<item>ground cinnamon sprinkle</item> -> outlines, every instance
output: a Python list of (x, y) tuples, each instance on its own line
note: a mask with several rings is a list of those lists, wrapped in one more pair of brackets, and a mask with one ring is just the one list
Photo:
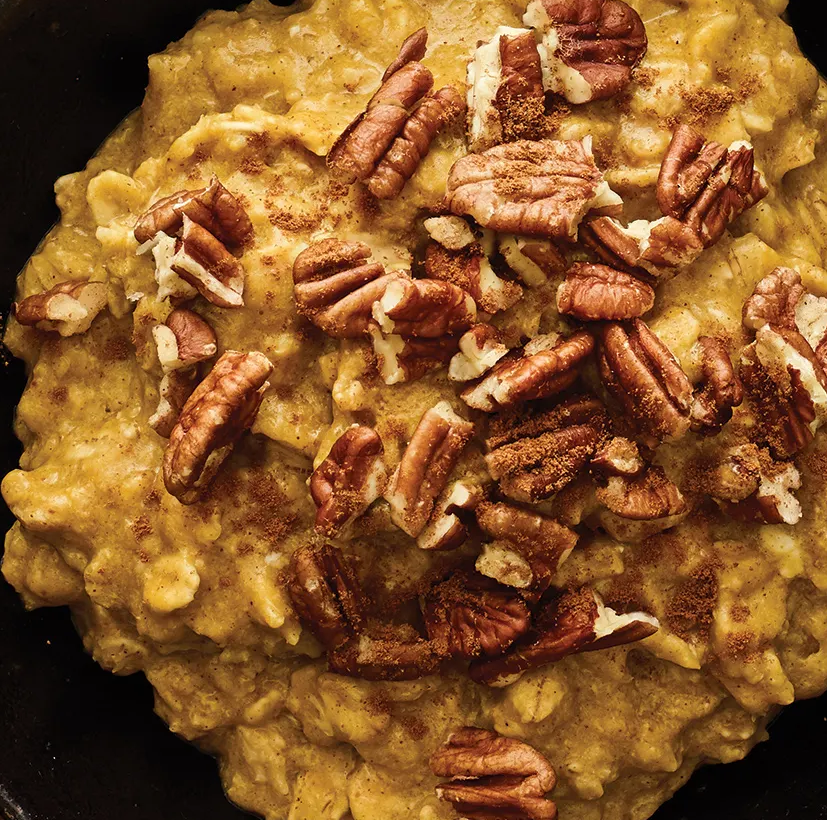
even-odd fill
[(145, 515), (141, 515), (132, 522), (131, 527), (134, 536), (137, 541), (141, 541), (152, 533), (153, 529), (148, 517)]
[(667, 608), (665, 621), (670, 629), (681, 638), (687, 638), (693, 631), (697, 631), (704, 640), (708, 639), (718, 595), (718, 582), (715, 562), (708, 561), (693, 572), (688, 579), (679, 584)]
[(59, 386), (51, 391), (50, 396), (53, 402), (60, 404), (65, 403), (68, 398), (68, 388), (65, 386)]
[(133, 348), (127, 339), (120, 337), (116, 337), (107, 341), (103, 349), (103, 355), (105, 360), (110, 361), (125, 361), (131, 357)]
[(724, 86), (712, 87), (688, 87), (682, 83), (676, 88), (685, 105), (686, 110), (666, 118), (665, 123), (668, 128), (673, 129), (682, 122), (697, 125), (703, 124), (711, 118), (725, 114), (736, 101), (736, 95), (732, 90)]

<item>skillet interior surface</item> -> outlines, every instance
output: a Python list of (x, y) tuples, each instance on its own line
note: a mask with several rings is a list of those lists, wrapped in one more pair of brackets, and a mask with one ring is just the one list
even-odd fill
[[(0, 579), (0, 812), (15, 820), (231, 820), (247, 816), (224, 799), (213, 761), (175, 738), (152, 712), (152, 691), (143, 677), (117, 678), (102, 670), (85, 654), (64, 608), (26, 614), (14, 591)], [(206, 8), (233, 8), (237, 3), (217, 0), (147, 0), (130, 4), (101, 0), (0, 0), (0, 175), (4, 188), (0, 203), (0, 318), (11, 301), (15, 276), (56, 217), (51, 185), (59, 175), (81, 168), (103, 138), (140, 102), (146, 80), (146, 57), (182, 35)], [(827, 696), (787, 708), (771, 728), (771, 742), (761, 745), (743, 762), (703, 769), (655, 816), (656, 820), (782, 820), (827, 820), (827, 756), (815, 751), (827, 747)], [(4, 356), (0, 398), (0, 475), (15, 467), (20, 448), (11, 431), (13, 410), (25, 380), (21, 364)], [(792, 0), (788, 14), (804, 50), (823, 72), (827, 72), (827, 39), (813, 18), (815, 0)], [(5, 533), (13, 518), (0, 502), (0, 522)]]

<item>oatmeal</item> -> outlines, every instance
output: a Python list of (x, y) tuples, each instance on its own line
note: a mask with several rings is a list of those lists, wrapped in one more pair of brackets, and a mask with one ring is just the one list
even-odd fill
[(217, 756), (227, 793), (237, 804), (274, 820), (431, 820), (501, 816), (574, 820), (645, 819), (704, 762), (738, 760), (767, 735), (766, 723), (779, 707), (827, 689), (827, 569), (824, 422), (827, 418), (827, 176), (825, 88), (780, 17), (784, 0), (499, 1), (333, 0), (286, 9), (258, 0), (237, 12), (211, 12), (182, 40), (152, 58), (146, 99), (82, 171), (55, 185), (62, 218), (22, 273), (5, 343), (30, 369), (15, 425), (25, 453), (1, 489), (18, 521), (7, 536), (2, 572), (30, 607), (68, 605), (89, 653), (114, 674), (145, 673), (156, 691), (156, 710), (175, 732)]

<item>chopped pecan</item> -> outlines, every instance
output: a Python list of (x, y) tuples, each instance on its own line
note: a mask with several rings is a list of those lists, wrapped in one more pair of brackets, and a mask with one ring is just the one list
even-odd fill
[(549, 241), (527, 239), (510, 235), (499, 236), (499, 250), (508, 267), (517, 274), (523, 283), (531, 287), (543, 286), (551, 277), (562, 273), (566, 266), (566, 259), (556, 245)]
[(409, 625), (390, 625), (370, 624), (365, 631), (333, 650), (327, 658), (331, 672), (372, 681), (392, 681), (411, 680), (434, 674), (443, 658), (432, 641), (424, 639)]
[(171, 236), (178, 234), (184, 226), (185, 216), (212, 234), (221, 242), (231, 247), (244, 244), (253, 232), (253, 227), (248, 215), (239, 200), (221, 184), (217, 177), (213, 177), (207, 187), (195, 190), (180, 191), (156, 202), (139, 218), (134, 231), (135, 239), (140, 243), (146, 243), (156, 238), (161, 233)]
[(799, 302), (795, 310), (796, 327), (813, 349), (817, 359), (823, 368), (827, 368), (827, 298), (806, 293)]
[(760, 482), (761, 464), (759, 447), (752, 443), (730, 446), (718, 460), (708, 465), (704, 465), (705, 469), (701, 473), (701, 489), (717, 500), (734, 503), (745, 500), (757, 491)]
[(534, 748), (519, 740), (502, 736), (494, 732), (473, 727), (464, 727), (452, 734), (444, 744), (435, 750), (430, 759), (430, 768), (434, 775), (452, 779), (436, 788), (439, 799), (452, 803), (459, 816), (473, 820), (493, 820), (497, 818), (513, 818), (517, 820), (555, 820), (557, 813), (556, 805), (544, 796), (555, 788), (557, 775), (548, 760)]
[(406, 339), (396, 334), (385, 335), (376, 325), (371, 325), (368, 331), (371, 338), (381, 377), (385, 383), (389, 385), (417, 380), (431, 370), (444, 366), (451, 360), (458, 348), (458, 340), (456, 336), (445, 336), (440, 338)]
[(429, 638), (440, 647), (442, 653), (452, 657), (469, 658), (501, 654), (520, 636), (528, 630), (530, 622), (530, 612), (524, 600), (512, 589), (474, 572), (458, 571), (447, 580), (437, 585), (425, 596), (423, 612)]
[(389, 284), (399, 278), (406, 278), (404, 274), (396, 272), (387, 274), (380, 263), (367, 263), (372, 251), (365, 243), (326, 239), (315, 243), (298, 254), (293, 265), (294, 297), (298, 311), (333, 338), (353, 338), (361, 336), (367, 331), (372, 319), (371, 313), (374, 302), (380, 298)]
[(524, 140), (494, 147), (482, 153), (469, 155), (458, 160), (451, 169), (448, 180), (446, 202), (450, 211), (457, 215), (471, 215), (481, 226), (501, 232), (568, 240), (576, 238), (578, 226), (585, 215), (591, 209), (620, 203), (620, 198), (609, 188), (594, 161), (590, 136), (578, 141)]
[(423, 225), (433, 241), (438, 243), (448, 250), (456, 251), (461, 250), (476, 242), (476, 238), (467, 221), (457, 216), (448, 215), (428, 218), (424, 220)]
[(465, 290), (474, 300), (479, 308), (487, 313), (492, 314), (509, 309), (522, 298), (523, 288), (517, 283), (500, 278), (493, 269), (488, 257), (476, 243), (461, 250), (452, 251), (435, 242), (429, 244), (426, 250), (425, 268), (428, 278), (449, 282)]
[(659, 627), (657, 619), (643, 612), (620, 614), (605, 606), (600, 596), (588, 586), (577, 590), (565, 590), (548, 600), (535, 618), (535, 624), (526, 635), (516, 641), (507, 653), (497, 658), (479, 660), (472, 663), (469, 672), (472, 679), (478, 682), (497, 687), (505, 686), (519, 678), (524, 671), (555, 662), (575, 653), (598, 650), (638, 641), (655, 633)]
[(184, 214), (182, 235), (176, 244), (176, 250), (169, 263), (172, 270), (200, 293), (207, 300), (219, 307), (228, 308), (243, 307), (244, 269), (242, 265), (217, 238), (196, 222)]
[(256, 351), (247, 353), (226, 351), (217, 362), (211, 372), (198, 386), (187, 401), (173, 430), (163, 459), (163, 475), (167, 490), (185, 504), (194, 503), (211, 480), (239, 437), (252, 425), (264, 395), (269, 386), (267, 379), (274, 367), (264, 354)]
[(632, 71), (644, 56), (647, 46), (646, 29), (637, 12), (621, 0), (530, 0), (523, 21), (543, 32), (542, 54), (545, 89), (563, 95), (571, 103), (578, 104), (609, 98), (621, 92), (631, 81)]
[(779, 266), (757, 283), (752, 294), (743, 305), (742, 314), (742, 323), (745, 328), (755, 331), (767, 324), (792, 330), (797, 330), (796, 315), (796, 308), (806, 292), (798, 272), (793, 269)]
[(330, 545), (315, 546), (307, 545), (296, 550), (291, 559), (287, 587), (295, 610), (302, 622), (327, 650), (334, 650), (359, 633), (364, 625), (365, 604), (356, 572), (350, 560), (338, 549)]
[(534, 503), (549, 497), (574, 480), (607, 435), (609, 420), (602, 404), (595, 398), (582, 396), (570, 398), (553, 408), (526, 413), (522, 411), (505, 413), (492, 419), (486, 444), (490, 450), (485, 458), (490, 475), (498, 482), (500, 491), (506, 496), (518, 501)]
[(827, 416), (827, 377), (813, 350), (801, 334), (794, 330), (766, 325), (757, 330), (755, 341), (742, 352), (740, 375), (745, 388), (757, 412), (761, 433), (775, 456), (780, 459), (786, 459), (803, 449), (812, 441), (816, 431)]
[(662, 468), (657, 466), (650, 466), (643, 474), (633, 478), (622, 476), (609, 476), (606, 487), (599, 487), (596, 492), (597, 500), (615, 514), (622, 518), (640, 521), (650, 521), (679, 515), (687, 511), (688, 507), (685, 499), (679, 489), (666, 475)]
[(61, 336), (66, 337), (86, 332), (98, 314), (107, 306), (107, 286), (101, 282), (91, 282), (84, 280), (76, 280), (59, 283), (47, 291), (30, 296), (13, 305), (13, 312), (16, 320), (23, 325), (34, 326), (41, 330), (58, 332)]
[(461, 397), (470, 407), (488, 412), (510, 408), (527, 401), (547, 397), (560, 392), (573, 384), (579, 375), (579, 366), (594, 348), (594, 339), (588, 331), (580, 331), (567, 338), (563, 338), (554, 333), (536, 337), (520, 350), (514, 351), (504, 358), (478, 383), (467, 388), (461, 393)]
[(429, 279), (413, 279), (398, 274), (385, 288), (381, 296), (372, 305), (372, 315), (384, 333), (400, 335), (405, 338), (412, 337), (436, 338), (464, 331), (472, 325), (476, 318), (476, 305), (472, 297), (459, 287), (448, 282)]
[(200, 362), (211, 358), (217, 353), (217, 342), (215, 334), (210, 325), (195, 312), (184, 308), (179, 308), (172, 311), (164, 323), (154, 327), (152, 332), (156, 347), (158, 358), (165, 373), (178, 369), (189, 368)]
[(692, 395), (692, 385), (669, 350), (639, 318), (629, 324), (607, 323), (601, 330), (601, 342), (598, 360), (601, 378), (605, 386), (646, 435), (657, 441), (677, 439), (688, 431), (690, 424), (689, 417)]
[(624, 272), (602, 265), (586, 263), (577, 263), (570, 268), (565, 281), (558, 287), (557, 302), (558, 311), (584, 321), (617, 320), (636, 318), (651, 310), (654, 305), (655, 291), (646, 283)]
[(164, 374), (159, 385), (159, 402), (156, 410), (148, 420), (149, 425), (162, 437), (169, 438), (177, 422), (183, 408), (196, 386), (197, 382), (197, 373), (193, 370), (173, 370)]
[(775, 461), (766, 449), (760, 449), (757, 454), (758, 468), (757, 487), (750, 495), (736, 502), (723, 501), (720, 506), (732, 517), (743, 521), (793, 525), (799, 522), (802, 516), (802, 508), (793, 491), (801, 488), (801, 476), (794, 463), (785, 461)]
[(624, 437), (613, 437), (596, 451), (590, 462), (591, 468), (600, 475), (607, 478), (614, 476), (633, 478), (641, 474), (646, 466), (636, 443)]
[(444, 551), (455, 549), (462, 545), (468, 537), (468, 528), (465, 517), (483, 500), (483, 494), (480, 487), (459, 479), (444, 489), (436, 501), (434, 510), (426, 526), (417, 538), (417, 545), (421, 550)]
[(451, 86), (446, 86), (435, 92), (427, 95), (405, 123), (399, 136), (395, 139), (374, 170), (364, 181), (368, 189), (377, 199), (391, 199), (399, 194), (427, 154), (434, 139), (445, 126), (459, 117), (465, 111), (465, 104), (459, 92)]
[(459, 351), (451, 360), (448, 372), (449, 379), (453, 381), (466, 382), (478, 378), (487, 372), (508, 353), (508, 348), (502, 343), (499, 331), (492, 325), (481, 323), (473, 326), (459, 339)]
[(391, 507), (391, 516), (394, 523), (411, 536), (416, 537), (423, 531), (434, 509), (435, 501), (447, 484), (451, 472), (474, 431), (473, 424), (459, 417), (446, 402), (441, 402), (423, 415), (411, 439), (399, 465), (391, 478), (384, 495)]
[(422, 27), (409, 36), (403, 43), (397, 56), (387, 68), (382, 78), (383, 83), (390, 79), (392, 75), (409, 63), (420, 61), (426, 54), (428, 35), (427, 28)]
[(703, 378), (702, 387), (695, 395), (690, 413), (692, 429), (715, 434), (731, 419), (733, 408), (739, 406), (743, 400), (743, 388), (735, 372), (725, 343), (720, 339), (708, 336), (700, 336), (697, 343), (700, 355)]
[(317, 508), (315, 524), (316, 532), (332, 537), (343, 530), (367, 509), (381, 495), (387, 480), (387, 473), (383, 458), (384, 449), (379, 435), (370, 427), (353, 425), (338, 438), (327, 456), (314, 471), (309, 482), (310, 493)]
[(577, 535), (550, 517), (520, 508), (510, 504), (483, 502), (476, 507), (477, 522), (482, 531), (494, 540), (494, 549), (485, 550), (477, 561), (477, 571), (506, 585), (530, 590), (536, 595), (542, 594), (549, 586), (558, 568), (568, 557), (577, 542)]

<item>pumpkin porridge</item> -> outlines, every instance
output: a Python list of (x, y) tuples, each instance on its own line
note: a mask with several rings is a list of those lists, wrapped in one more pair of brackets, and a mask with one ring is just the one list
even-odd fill
[(827, 446), (819, 428), (827, 418), (827, 91), (781, 18), (784, 0), (488, 0), (323, 0), (286, 9), (256, 0), (238, 12), (211, 12), (182, 40), (151, 59), (147, 98), (82, 171), (57, 181), (61, 219), (23, 271), (5, 342), (30, 370), (15, 423), (26, 452), (1, 489), (18, 521), (6, 537), (3, 573), (30, 607), (69, 605), (88, 652), (114, 674), (144, 673), (156, 691), (156, 709), (173, 731), (217, 756), (227, 793), (237, 804), (274, 820), (645, 819), (703, 763), (739, 760), (766, 735), (767, 720), (782, 706), (827, 689)]

